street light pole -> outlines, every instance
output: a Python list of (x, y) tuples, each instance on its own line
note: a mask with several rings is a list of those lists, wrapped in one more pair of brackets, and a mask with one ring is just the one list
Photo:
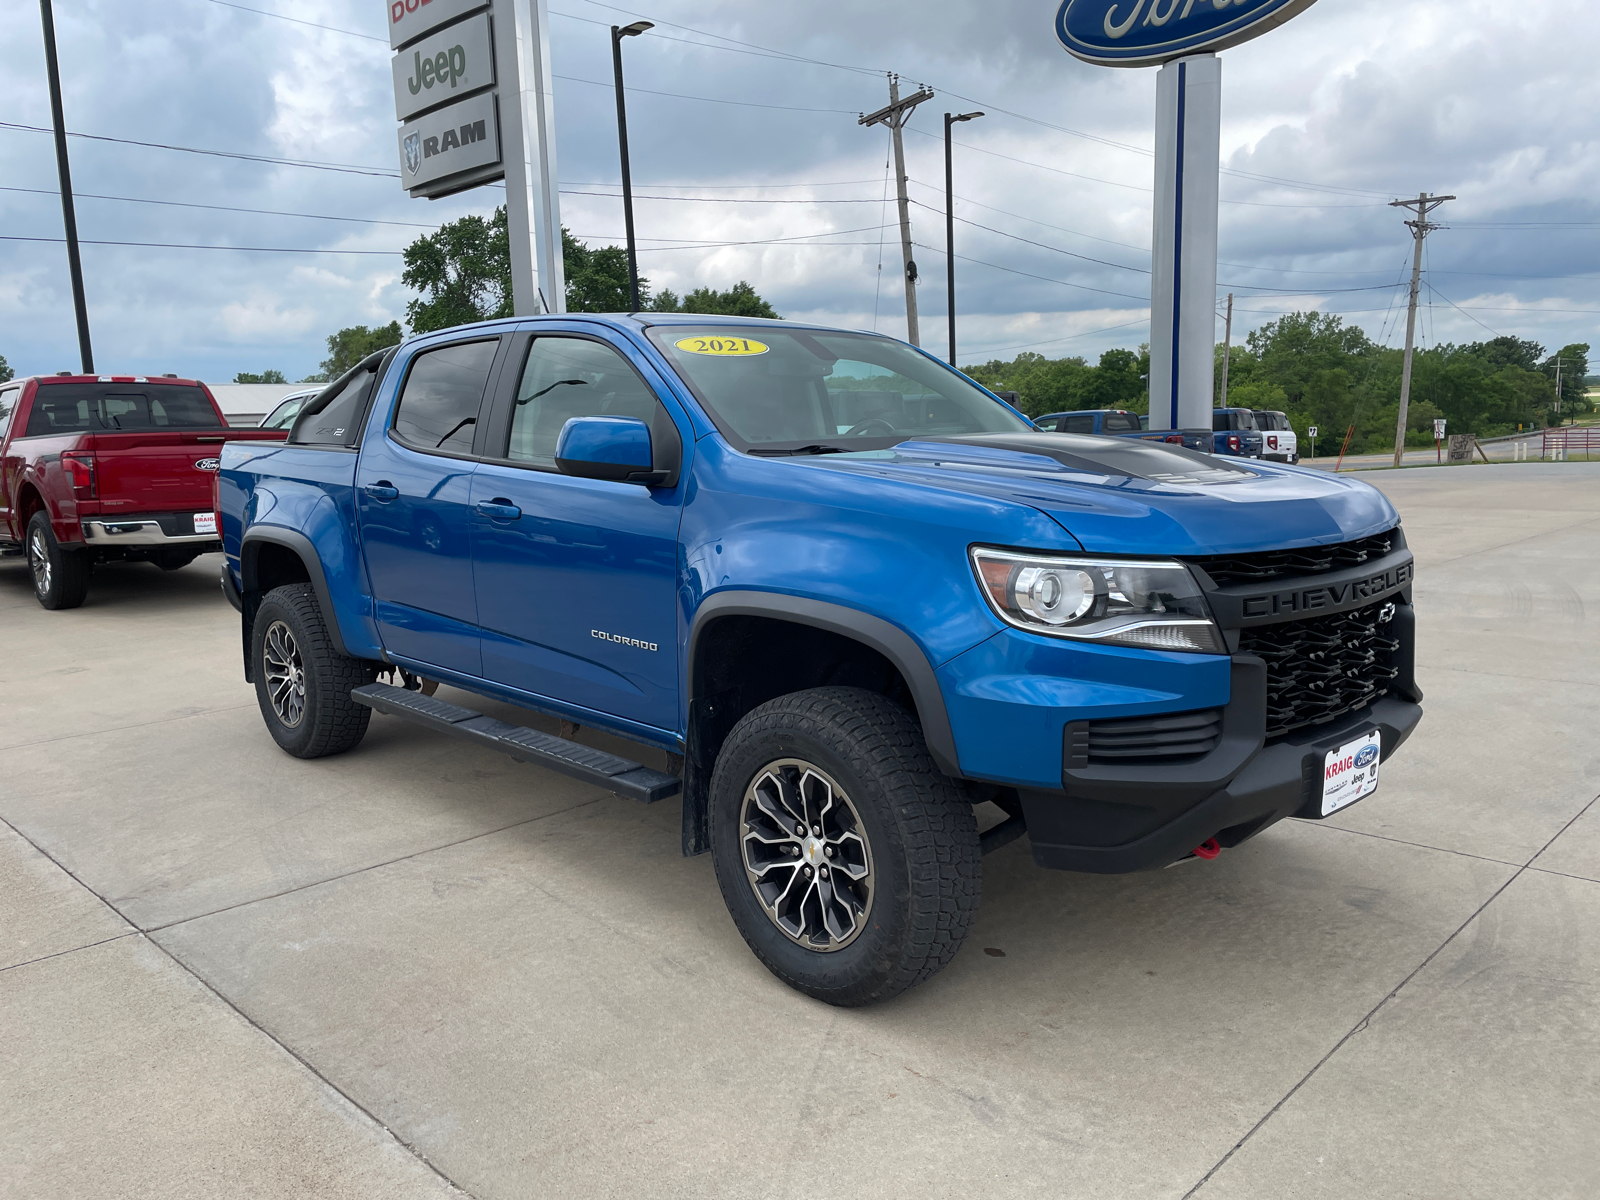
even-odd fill
[(621, 45), (623, 38), (638, 35), (654, 27), (652, 22), (638, 21), (624, 27), (611, 27), (619, 145), (631, 311), (638, 312), (641, 307), (638, 278), (631, 184), (630, 158), (628, 145)]
[(51, 0), (41, 0), (41, 12), (56, 155), (70, 278), (73, 296), (82, 370), (85, 375), (94, 374), (93, 360), (83, 281), (72, 186), (71, 182)]
[(950, 365), (956, 366), (955, 296), (953, 234), (953, 187), (952, 142), (951, 132), (953, 124), (967, 121), (986, 115), (980, 111), (956, 115), (944, 113), (945, 187), (947, 239), (947, 309), (949, 350), (948, 359)]

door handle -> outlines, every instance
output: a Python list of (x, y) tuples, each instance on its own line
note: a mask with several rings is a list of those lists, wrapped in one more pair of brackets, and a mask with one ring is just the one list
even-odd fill
[(522, 510), (505, 498), (496, 498), (492, 500), (479, 502), (476, 506), (479, 513), (496, 521), (512, 521), (520, 518)]
[(371, 497), (378, 500), (392, 500), (397, 498), (399, 494), (399, 489), (384, 479), (376, 483), (367, 485), (362, 489)]

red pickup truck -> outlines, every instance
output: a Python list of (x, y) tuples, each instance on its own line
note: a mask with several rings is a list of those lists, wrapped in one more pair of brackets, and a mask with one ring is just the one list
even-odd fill
[(92, 564), (113, 559), (152, 562), (164, 570), (180, 569), (202, 553), (221, 549), (213, 503), (213, 485), (221, 444), (229, 440), (284, 440), (286, 430), (229, 429), (212, 395), (201, 382), (170, 377), (65, 375), (16, 379), (0, 385), (0, 555), (27, 555), (38, 600), (47, 609), (75, 608), (85, 600)]

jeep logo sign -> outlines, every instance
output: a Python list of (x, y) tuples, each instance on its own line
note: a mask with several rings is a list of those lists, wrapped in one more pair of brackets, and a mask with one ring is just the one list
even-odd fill
[(390, 44), (392, 49), (397, 49), (436, 29), (457, 17), (487, 7), (488, 0), (386, 0)]
[(414, 43), (392, 59), (396, 117), (403, 121), (417, 114), (487, 87), (495, 82), (489, 14), (480, 14)]
[(1056, 19), (1057, 36), (1067, 51), (1086, 62), (1108, 66), (1142, 66), (1162, 63), (1183, 56), (1218, 51), (1253, 38), (1285, 22), (1309, 7), (1315, 0), (1064, 0)]

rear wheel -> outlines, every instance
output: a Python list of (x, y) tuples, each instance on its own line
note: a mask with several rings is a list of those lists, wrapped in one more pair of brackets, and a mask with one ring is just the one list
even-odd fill
[(720, 751), (711, 783), (710, 828), (714, 864), (725, 903), (749, 947), (776, 976), (801, 992), (839, 1006), (858, 1006), (885, 1000), (935, 974), (955, 956), (977, 911), (980, 889), (980, 849), (973, 809), (959, 787), (934, 766), (917, 723), (905, 710), (879, 694), (847, 688), (821, 688), (780, 697), (750, 712), (737, 724)]
[(41, 511), (34, 514), (27, 526), (26, 546), (36, 597), (46, 610), (72, 609), (80, 606), (86, 598), (91, 563), (88, 552), (64, 549), (55, 536), (47, 513)]
[(259, 707), (272, 737), (285, 752), (300, 758), (314, 758), (345, 752), (359, 743), (368, 728), (371, 709), (351, 699), (351, 690), (375, 679), (374, 665), (336, 652), (311, 584), (300, 583), (282, 586), (268, 593), (258, 608), (252, 638), (252, 664)]

